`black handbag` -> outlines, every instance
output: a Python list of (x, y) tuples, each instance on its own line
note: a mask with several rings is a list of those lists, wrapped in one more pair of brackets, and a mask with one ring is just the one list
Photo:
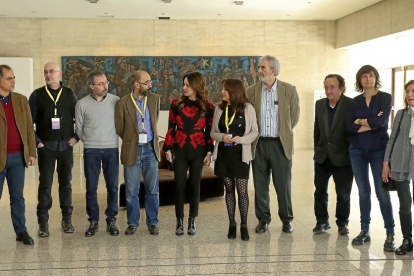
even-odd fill
[[(390, 178), (389, 176), (388, 181), (389, 182), (384, 182), (383, 180), (382, 187), (383, 189), (389, 191), (396, 191), (397, 189), (396, 185), (396, 181)], [(399, 121), (396, 135), (391, 149), (390, 156), (391, 157), (394, 145), (399, 133), (402, 120), (404, 116), (404, 111)], [(391, 168), (391, 161), (389, 164), (390, 170)]]

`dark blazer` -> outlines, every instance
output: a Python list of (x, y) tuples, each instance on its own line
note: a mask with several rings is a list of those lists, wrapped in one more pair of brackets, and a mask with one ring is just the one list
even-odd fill
[(337, 107), (332, 125), (332, 126), (329, 130), (329, 123), (327, 101), (329, 100), (326, 98), (318, 100), (315, 105), (314, 141), (314, 162), (321, 164), (326, 160), (327, 156), (335, 166), (343, 166), (350, 165), (349, 152), (349, 143), (346, 130), (346, 121), (345, 119), (350, 110), (352, 99), (344, 95), (342, 95)]
[[(16, 125), (23, 143), (23, 147), (24, 159), (26, 167), (28, 167), (29, 157), (36, 157), (36, 151), (35, 136), (30, 108), (28, 102), (27, 98), (25, 96), (15, 92), (11, 92), (11, 103), (13, 107), (13, 112)], [(7, 125), (6, 116), (2, 107), (0, 107), (0, 141), (1, 145), (0, 150), (0, 171), (3, 171), (6, 163), (7, 153)]]
[[(138, 133), (138, 124), (135, 104), (132, 102), (130, 94), (127, 95), (118, 100), (115, 106), (115, 125), (117, 133), (123, 140), (121, 152), (121, 161), (122, 165), (131, 167), (135, 164), (138, 151), (138, 142), (139, 138)], [(158, 95), (152, 93), (148, 93), (147, 96), (148, 97), (147, 106), (150, 114), (151, 124), (154, 136), (153, 141), (155, 154), (159, 162), (160, 160), (160, 154), (158, 137), (157, 126), (160, 108), (160, 99)]]

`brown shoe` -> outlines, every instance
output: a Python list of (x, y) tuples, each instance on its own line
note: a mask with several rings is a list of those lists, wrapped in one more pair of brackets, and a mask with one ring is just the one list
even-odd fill
[(157, 226), (158, 225), (150, 225), (152, 226), (148, 226), (148, 229), (151, 235), (159, 235), (159, 230)]
[(125, 235), (128, 235), (126, 236), (133, 235), (136, 231), (137, 229), (138, 228), (132, 225), (129, 225), (125, 231)]

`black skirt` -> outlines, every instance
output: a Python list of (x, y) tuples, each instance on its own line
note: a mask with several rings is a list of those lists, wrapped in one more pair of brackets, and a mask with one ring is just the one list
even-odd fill
[(243, 179), (249, 179), (250, 164), (245, 164), (247, 163), (242, 162), (242, 145), (224, 146), (224, 142), (220, 142), (219, 147), (218, 145), (217, 159), (215, 163), (214, 170), (215, 175), (222, 177), (236, 178)]

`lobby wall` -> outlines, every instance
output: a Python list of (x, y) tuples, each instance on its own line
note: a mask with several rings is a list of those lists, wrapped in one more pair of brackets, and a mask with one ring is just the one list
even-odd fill
[(414, 19), (413, 15), (414, 7), (414, 0), (385, 0), (337, 20), (336, 47), (339, 48), (352, 45), (358, 43), (407, 30), (414, 29)]
[[(346, 76), (348, 72), (348, 50), (335, 50), (336, 26), (334, 21), (251, 21), (221, 20), (171, 20), (167, 21), (153, 20), (87, 19), (0, 18), (0, 28), (3, 32), (0, 42), (0, 56), (9, 57), (32, 57), (34, 62), (34, 88), (44, 84), (43, 73), (43, 65), (49, 61), (61, 62), (61, 56), (79, 55), (106, 56), (126, 55), (137, 56), (197, 56), (202, 55), (215, 56), (262, 55), (269, 54), (277, 56), (281, 63), (281, 72), (278, 78), (296, 86), (300, 98), (301, 114), (299, 123), (295, 130), (295, 149), (312, 149), (313, 145), (314, 90), (323, 89), (322, 83), (325, 76), (330, 73), (338, 73)], [(160, 135), (166, 134), (168, 111), (163, 111), (160, 116), (158, 128)]]

